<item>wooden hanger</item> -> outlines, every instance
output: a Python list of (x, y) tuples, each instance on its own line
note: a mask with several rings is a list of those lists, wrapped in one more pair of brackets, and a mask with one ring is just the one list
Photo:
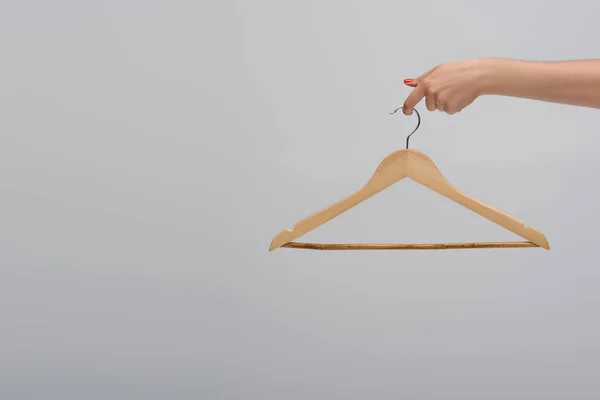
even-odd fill
[[(407, 137), (406, 149), (399, 150), (392, 153), (383, 160), (371, 178), (363, 188), (340, 201), (296, 223), (291, 230), (287, 229), (280, 232), (273, 239), (270, 246), (270, 252), (280, 247), (325, 250), (377, 250), (392, 249), (401, 250), (484, 248), (502, 248), (539, 247), (549, 250), (549, 245), (544, 235), (539, 231), (531, 227), (525, 227), (521, 221), (501, 211), (491, 207), (463, 193), (450, 184), (443, 176), (430, 158), (420, 151), (408, 148), (408, 141), (410, 137), (418, 128), (420, 124), (420, 116), (415, 109), (419, 122), (416, 129)], [(527, 240), (518, 242), (489, 242), (457, 243), (421, 244), (324, 244), (292, 242), (296, 239), (357, 205), (404, 178), (409, 178), (444, 196), (518, 235)]]

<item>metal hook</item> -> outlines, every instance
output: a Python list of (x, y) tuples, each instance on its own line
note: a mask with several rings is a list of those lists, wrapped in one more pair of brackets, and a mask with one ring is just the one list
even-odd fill
[[(409, 140), (412, 135), (413, 134), (417, 131), (419, 127), (421, 122), (421, 118), (419, 112), (415, 109), (413, 107), (413, 111), (416, 113), (418, 120), (417, 125), (413, 131), (409, 134), (406, 140), (406, 149), (410, 148), (409, 147)], [(398, 108), (389, 114), (394, 114), (399, 110), (403, 108), (404, 107), (400, 107)]]

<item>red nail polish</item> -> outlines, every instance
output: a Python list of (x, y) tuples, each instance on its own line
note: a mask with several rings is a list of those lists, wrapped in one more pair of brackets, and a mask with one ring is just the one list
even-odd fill
[(404, 82), (405, 84), (409, 84), (413, 82), (413, 79), (404, 79)]

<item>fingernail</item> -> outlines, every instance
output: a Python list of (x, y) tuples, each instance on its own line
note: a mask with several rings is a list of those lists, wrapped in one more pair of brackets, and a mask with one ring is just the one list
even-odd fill
[(405, 84), (409, 84), (413, 82), (413, 79), (404, 79), (404, 82)]

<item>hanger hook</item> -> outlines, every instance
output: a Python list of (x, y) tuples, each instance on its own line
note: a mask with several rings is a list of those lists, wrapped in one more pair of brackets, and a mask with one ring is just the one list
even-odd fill
[[(409, 147), (409, 140), (412, 135), (417, 131), (419, 127), (421, 122), (421, 118), (419, 112), (415, 109), (413, 107), (413, 110), (416, 114), (418, 119), (417, 124), (415, 128), (408, 136), (406, 140), (406, 149), (410, 148)], [(395, 113), (399, 110), (403, 108), (404, 107), (400, 107), (398, 108), (389, 114), (393, 114)]]

